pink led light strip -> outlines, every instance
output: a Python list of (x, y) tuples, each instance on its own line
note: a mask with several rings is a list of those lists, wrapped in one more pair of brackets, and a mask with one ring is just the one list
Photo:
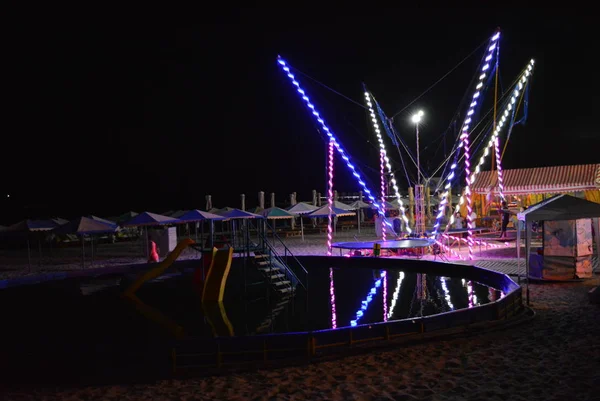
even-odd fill
[(467, 240), (469, 252), (469, 260), (473, 260), (473, 238), (472, 240), (473, 231), (472, 233), (473, 223), (471, 214), (472, 212), (472, 201), (471, 192), (469, 184), (469, 178), (471, 174), (470, 167), (470, 156), (469, 151), (470, 144), (468, 131), (467, 133), (466, 128), (461, 135), (462, 140), (463, 140), (465, 156), (465, 171), (467, 179), (467, 185), (465, 188), (465, 194), (467, 198)]
[[(328, 217), (327, 240), (327, 255), (332, 256), (332, 244), (333, 202), (333, 189), (334, 149), (334, 141), (330, 139), (328, 150)], [(330, 290), (331, 320), (333, 330), (337, 327), (337, 323), (334, 282), (333, 269), (329, 268)]]
[(334, 140), (329, 140), (328, 157), (328, 216), (327, 239), (327, 256), (332, 256), (332, 236), (333, 231), (332, 227), (333, 219), (333, 178), (334, 161), (333, 157), (334, 149)]
[(386, 242), (386, 232), (385, 215), (386, 211), (385, 204), (386, 200), (385, 199), (386, 192), (385, 189), (386, 185), (385, 176), (385, 155), (383, 151), (380, 151), (380, 168), (381, 190), (381, 202), (382, 222), (381, 227), (382, 225), (382, 240)]

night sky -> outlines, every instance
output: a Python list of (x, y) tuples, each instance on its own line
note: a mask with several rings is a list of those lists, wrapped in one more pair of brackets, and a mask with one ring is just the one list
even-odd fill
[[(600, 138), (594, 116), (599, 107), (595, 62), (598, 34), (591, 12), (524, 10), (516, 6), (508, 10), (444, 9), (387, 9), (326, 12), (318, 17), (315, 10), (298, 14), (276, 9), (227, 11), (207, 20), (205, 16), (194, 26), (163, 24), (90, 24), (19, 25), (4, 41), (4, 63), (8, 70), (3, 76), (4, 116), (0, 224), (11, 224), (22, 218), (69, 217), (91, 214), (106, 216), (131, 210), (161, 212), (171, 209), (204, 208), (204, 195), (212, 194), (215, 207), (239, 206), (239, 194), (246, 193), (248, 207), (255, 206), (258, 191), (274, 192), (282, 204), (294, 190), (302, 200), (310, 199), (312, 188), (324, 192), (326, 144), (289, 81), (276, 64), (278, 53), (303, 74), (296, 75), (373, 188), (377, 188), (378, 151), (363, 102), (361, 82), (367, 85), (389, 116), (394, 115), (471, 53), (501, 27), (500, 84), (505, 90), (532, 57), (535, 61), (527, 124), (514, 127), (504, 161), (505, 169), (600, 162)], [(444, 139), (447, 153), (454, 142), (454, 131), (447, 129), (480, 63), (483, 46), (450, 75), (395, 118), (395, 126), (414, 152), (415, 137), (410, 115), (421, 108), (427, 114), (421, 128), (421, 160), (429, 174), (444, 160)], [(341, 192), (360, 190), (341, 164), (337, 164), (335, 187)], [(406, 181), (396, 149), (386, 142), (402, 188), (405, 192)], [(320, 85), (317, 81), (361, 104), (356, 104)]]

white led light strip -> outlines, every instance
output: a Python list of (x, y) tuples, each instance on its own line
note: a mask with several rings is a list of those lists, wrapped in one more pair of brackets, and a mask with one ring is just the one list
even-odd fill
[[(471, 185), (475, 183), (477, 175), (482, 171), (480, 169), (490, 152), (490, 148), (498, 142), (499, 144), (499, 134), (504, 126), (507, 124), (510, 113), (515, 106), (518, 96), (522, 94), (525, 86), (527, 85), (530, 77), (533, 72), (534, 60), (532, 59), (528, 64), (518, 81), (509, 101), (501, 113), (501, 116), (498, 122), (491, 138), (484, 149), (484, 153), (480, 158), (477, 165), (472, 173), (469, 180)], [(500, 176), (501, 166), (501, 161), (499, 158), (499, 152), (496, 152), (496, 159)], [(461, 195), (459, 203), (456, 207), (455, 211), (458, 211), (464, 200), (464, 194)], [(499, 179), (499, 187), (501, 192), (501, 196), (503, 199), (503, 187), (500, 187), (500, 177)]]
[(388, 173), (390, 174), (392, 186), (394, 190), (395, 195), (398, 200), (399, 207), (408, 232), (409, 233), (413, 232), (412, 231), (409, 226), (409, 221), (405, 213), (405, 208), (401, 199), (398, 186), (393, 171), (392, 172), (390, 161), (388, 157), (379, 126), (377, 120), (371, 99), (371, 95), (366, 90), (364, 94), (366, 102), (369, 109), (371, 120), (379, 142), (380, 150), (383, 156)]
[[(471, 123), (473, 123), (472, 118), (487, 76), (487, 72), (490, 67), (490, 63), (496, 50), (498, 40), (501, 34), (498, 31), (490, 40), (490, 46), (486, 49), (487, 54), (484, 65), (482, 66), (480, 75), (473, 95), (472, 100), (461, 130), (461, 136), (458, 148), (464, 147), (466, 138), (468, 142), (468, 131)], [(445, 207), (448, 202), (448, 198), (449, 190), (452, 184), (451, 180), (455, 177), (456, 162), (450, 166), (450, 172), (447, 178), (447, 182), (445, 186), (441, 201), (438, 208), (438, 214), (436, 217), (436, 221), (433, 227), (432, 238), (437, 235), (440, 224), (440, 220), (443, 216)]]

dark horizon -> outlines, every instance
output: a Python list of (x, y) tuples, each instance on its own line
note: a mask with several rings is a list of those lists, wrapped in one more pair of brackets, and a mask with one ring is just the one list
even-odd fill
[[(375, 190), (378, 186), (376, 141), (364, 108), (315, 82), (314, 79), (362, 105), (363, 81), (391, 117), (454, 67), (500, 27), (500, 86), (505, 89), (532, 57), (537, 62), (531, 84), (527, 122), (512, 129), (503, 168), (599, 163), (600, 139), (592, 117), (598, 107), (597, 84), (589, 70), (596, 36), (591, 12), (584, 17), (571, 10), (494, 10), (454, 8), (418, 11), (418, 18), (411, 19), (413, 10), (365, 11), (351, 15), (316, 16), (249, 10), (232, 12), (214, 21), (186, 29), (123, 27), (23, 27), (6, 48), (9, 71), (5, 79), (7, 141), (2, 160), (3, 179), (0, 224), (9, 225), (23, 218), (64, 217), (93, 214), (106, 217), (131, 210), (161, 213), (167, 210), (204, 208), (204, 195), (211, 194), (214, 207), (239, 206), (239, 195), (245, 193), (247, 208), (257, 204), (257, 191), (275, 192), (278, 203), (287, 201), (291, 192), (298, 192), (299, 200), (310, 200), (312, 189), (325, 192), (325, 144), (305, 107), (275, 62), (278, 54), (309, 77), (297, 76), (324, 117)], [(444, 137), (447, 152), (454, 142), (454, 131), (444, 135), (483, 55), (481, 49), (395, 119), (396, 128), (414, 152), (414, 128), (407, 119), (419, 108), (427, 113), (420, 132), (422, 166), (430, 173), (444, 160)], [(336, 163), (335, 186), (339, 192), (355, 192), (360, 189), (340, 162)], [(396, 149), (385, 139), (403, 193), (407, 183)], [(500, 137), (504, 147), (506, 130)]]

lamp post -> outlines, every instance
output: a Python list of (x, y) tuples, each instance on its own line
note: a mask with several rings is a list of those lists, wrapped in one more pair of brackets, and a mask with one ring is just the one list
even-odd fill
[(423, 197), (424, 193), (421, 181), (419, 139), (419, 125), (424, 115), (424, 111), (419, 111), (410, 118), (416, 127), (416, 136), (417, 158), (417, 175), (418, 173), (417, 185), (415, 185), (415, 212), (416, 218), (415, 225), (416, 233), (418, 236), (425, 234), (425, 223)]
[(417, 164), (418, 184), (422, 183), (421, 182), (420, 161), (419, 139), (419, 124), (422, 119), (423, 115), (424, 117), (424, 112), (421, 110), (414, 114), (411, 119), (414, 124), (415, 124), (416, 128), (416, 136), (417, 158)]

